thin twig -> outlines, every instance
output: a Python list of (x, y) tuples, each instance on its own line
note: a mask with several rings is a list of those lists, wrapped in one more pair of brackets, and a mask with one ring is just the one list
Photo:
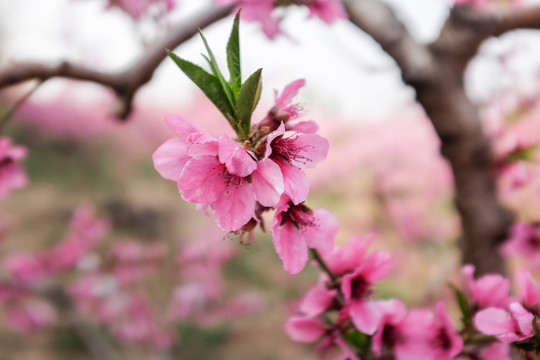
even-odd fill
[(232, 6), (218, 7), (214, 6), (201, 12), (190, 21), (184, 23), (172, 29), (167, 37), (146, 52), (144, 56), (127, 69), (120, 72), (100, 72), (84, 66), (64, 61), (56, 65), (47, 65), (39, 63), (16, 63), (0, 71), (0, 89), (34, 79), (46, 80), (50, 78), (59, 77), (92, 82), (111, 88), (117, 95), (120, 101), (119, 107), (114, 114), (120, 118), (125, 119), (131, 113), (134, 97), (139, 88), (150, 81), (156, 69), (166, 57), (165, 49), (174, 49), (198, 33), (198, 31), (228, 16), (233, 8)]
[(0, 132), (1, 134), (5, 126), (9, 120), (15, 112), (44, 82), (43, 80), (39, 80), (29, 91), (18, 99), (0, 118)]

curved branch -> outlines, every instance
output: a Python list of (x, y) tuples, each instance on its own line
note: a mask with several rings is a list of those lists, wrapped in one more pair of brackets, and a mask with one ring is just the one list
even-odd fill
[(431, 121), (441, 141), (441, 152), (451, 165), (454, 175), (456, 206), (462, 221), (462, 239), (460, 243), (464, 262), (475, 264), (477, 276), (487, 273), (504, 273), (504, 261), (498, 251), (498, 246), (505, 238), (513, 219), (509, 211), (503, 208), (498, 201), (492, 151), (489, 140), (482, 131), (477, 109), (467, 98), (463, 84), (463, 73), (466, 65), (475, 54), (482, 41), (488, 37), (522, 26), (531, 25), (537, 15), (534, 9), (531, 14), (516, 10), (497, 15), (476, 12), (467, 6), (454, 7), (437, 40), (425, 48), (414, 40), (392, 10), (378, 0), (343, 0), (349, 13), (350, 21), (371, 36), (396, 62), (402, 71), (404, 82), (415, 89), (417, 98)]
[(171, 30), (170, 35), (150, 49), (146, 54), (129, 69), (117, 73), (96, 71), (87, 67), (64, 61), (56, 65), (46, 65), (38, 63), (18, 63), (0, 71), (0, 89), (34, 79), (45, 80), (56, 77), (60, 77), (97, 83), (110, 88), (117, 94), (120, 100), (120, 106), (116, 113), (119, 118), (125, 119), (131, 112), (133, 99), (138, 89), (151, 79), (156, 69), (166, 57), (165, 49), (173, 49), (189, 39), (201, 29), (210, 25), (229, 15), (233, 6), (225, 7), (212, 7), (212, 9), (203, 11), (200, 15), (196, 16), (189, 22), (182, 24)]
[(536, 6), (534, 7), (512, 8), (506, 11), (493, 13), (491, 16), (495, 19), (495, 23), (494, 30), (491, 35), (498, 36), (506, 32), (518, 29), (533, 29), (540, 30), (540, 6)]
[(387, 5), (377, 0), (364, 0), (360, 1), (350, 0), (344, 0), (343, 2), (349, 15), (349, 20), (359, 28), (368, 34), (381, 46), (383, 50), (393, 58), (402, 71), (402, 76), (405, 82), (416, 81), (415, 79), (419, 77), (424, 78), (432, 67), (432, 60), (431, 55), (426, 47), (416, 42), (412, 37), (405, 26), (398, 18), (392, 9)]

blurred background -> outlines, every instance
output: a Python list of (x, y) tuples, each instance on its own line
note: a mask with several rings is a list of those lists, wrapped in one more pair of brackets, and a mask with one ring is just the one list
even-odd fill
[[(0, 304), (0, 359), (96, 359), (105, 347), (125, 359), (316, 359), (314, 347), (291, 342), (282, 330), (286, 319), (294, 313), (298, 300), (318, 278), (318, 270), (310, 265), (298, 276), (285, 273), (268, 234), (257, 230), (254, 244), (219, 231), (207, 215), (181, 199), (175, 184), (160, 177), (153, 167), (151, 153), (174, 134), (164, 124), (165, 115), (175, 113), (216, 135), (232, 133), (219, 112), (170, 60), (163, 61), (151, 81), (136, 93), (133, 111), (124, 123), (113, 116), (117, 100), (113, 92), (97, 84), (53, 78), (38, 86), (32, 81), (0, 91), (0, 114), (7, 114), (24, 95), (34, 91), (16, 110), (2, 130), (13, 142), (29, 149), (23, 165), (30, 183), (0, 201)], [(341, 227), (335, 242), (343, 245), (351, 235), (376, 234), (373, 249), (385, 249), (394, 253), (395, 271), (377, 287), (378, 298), (399, 297), (409, 305), (429, 305), (434, 298), (450, 298), (447, 281), (459, 282), (459, 256), (455, 243), (459, 233), (459, 220), (453, 208), (452, 174), (440, 155), (438, 138), (414, 98), (414, 91), (402, 84), (399, 69), (374, 41), (344, 20), (329, 25), (308, 16), (308, 10), (293, 6), (284, 11), (283, 34), (270, 42), (255, 23), (242, 21), (240, 34), (243, 70), (248, 73), (263, 67), (263, 94), (253, 120), (262, 119), (274, 103), (276, 92), (299, 77), (307, 80), (297, 99), (304, 110), (304, 118), (315, 120), (331, 145), (327, 160), (309, 173), (312, 188), (307, 203), (313, 209), (323, 207), (337, 214)], [(173, 27), (214, 5), (210, 1), (183, 0), (170, 12), (155, 6), (138, 19), (102, 0), (0, 0), (0, 69), (24, 60), (52, 64), (65, 60), (103, 71), (118, 71), (130, 66)], [(517, 142), (536, 143), (540, 70), (540, 35), (522, 30), (485, 42), (467, 72), (466, 85), (470, 98), (479, 107), (486, 130), (503, 158)], [(500, 190), (503, 201), (527, 221), (539, 221), (536, 149), (509, 171), (501, 171)], [(388, 1), (419, 42), (435, 40), (452, 4), (443, 0)], [(220, 64), (225, 65), (225, 47), (233, 18), (229, 17), (203, 30)], [(203, 43), (195, 36), (174, 51), (184, 58), (202, 65)], [(9, 285), (13, 279), (31, 286), (31, 292)], [(46, 274), (36, 259), (56, 265)]]

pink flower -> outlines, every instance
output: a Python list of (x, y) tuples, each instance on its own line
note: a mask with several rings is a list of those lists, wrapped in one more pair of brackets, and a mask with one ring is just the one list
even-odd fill
[(512, 300), (509, 298), (510, 282), (502, 276), (497, 274), (488, 274), (476, 279), (473, 276), (475, 268), (471, 265), (467, 265), (462, 268), (462, 272), (466, 280), (466, 288), (471, 298), (477, 306), (477, 309), (481, 309), (491, 307), (505, 308)]
[(127, 240), (122, 242), (115, 244), (111, 250), (111, 255), (118, 261), (126, 263), (149, 262), (161, 259), (166, 251), (165, 245), (160, 243), (156, 244), (150, 244), (146, 245), (136, 241), (131, 240)]
[(331, 23), (338, 19), (342, 19), (347, 18), (346, 12), (341, 2), (336, 0), (312, 0), (307, 2), (307, 6), (310, 11), (311, 16), (317, 16), (322, 20), (327, 23)]
[(274, 8), (274, 0), (242, 0), (238, 1), (234, 0), (214, 0), (215, 3), (221, 5), (228, 5), (235, 4), (237, 5), (233, 11), (236, 12), (241, 8), (241, 18), (248, 21), (256, 21), (261, 23), (262, 30), (269, 39), (273, 39), (281, 32), (279, 27), (281, 20), (281, 18), (272, 13)]
[(510, 345), (499, 342), (495, 342), (487, 347), (481, 350), (479, 356), (479, 360), (511, 360), (510, 353)]
[(463, 342), (461, 338), (455, 331), (454, 326), (446, 313), (444, 303), (440, 302), (436, 305), (435, 316), (430, 312), (422, 309), (415, 309), (406, 314), (406, 307), (399, 300), (377, 301), (378, 307), (382, 315), (380, 323), (372, 341), (373, 350), (379, 355), (383, 347), (393, 350), (396, 360), (411, 360), (415, 359), (438, 360), (452, 359), (463, 349)]
[(400, 352), (399, 348), (405, 344), (404, 340), (407, 329), (402, 326), (402, 324), (407, 314), (407, 310), (404, 304), (400, 301), (392, 298), (391, 300), (379, 301), (376, 304), (381, 315), (377, 326), (377, 330), (372, 339), (372, 350), (379, 356), (383, 347), (394, 350), (397, 356)]
[(18, 331), (28, 333), (41, 330), (53, 324), (56, 320), (56, 311), (52, 306), (45, 302), (35, 302), (16, 306), (18, 307), (9, 309), (6, 314), (6, 323), (11, 328)]
[(337, 232), (339, 225), (336, 216), (332, 213), (324, 209), (311, 210), (306, 206), (303, 203), (296, 205), (284, 194), (276, 208), (276, 213), (273, 221), (271, 227), (275, 249), (283, 263), (285, 270), (291, 274), (295, 274), (301, 271), (304, 267), (308, 259), (308, 247), (318, 249), (324, 251), (330, 251), (333, 247), (333, 240)]
[(336, 246), (332, 251), (323, 254), (323, 258), (334, 274), (340, 275), (353, 271), (362, 264), (368, 247), (374, 239), (374, 235), (370, 235), (364, 240), (358, 236), (354, 236), (350, 238), (345, 246), (341, 247)]
[(24, 253), (16, 253), (8, 256), (4, 261), (2, 265), (8, 274), (10, 278), (18, 282), (25, 284), (38, 282), (46, 278), (48, 274), (40, 258), (36, 256)]
[(381, 314), (375, 302), (367, 301), (373, 292), (372, 287), (374, 283), (382, 279), (389, 273), (393, 266), (391, 255), (386, 252), (378, 252), (373, 253), (366, 257), (358, 267), (354, 271), (343, 276), (341, 288), (347, 303), (346, 307), (351, 318), (357, 329), (367, 334), (372, 335), (376, 330), (380, 320)]
[(152, 158), (155, 168), (161, 176), (169, 180), (178, 181), (182, 170), (185, 165), (190, 158), (187, 153), (186, 141), (189, 135), (193, 133), (202, 132), (201, 130), (182, 118), (174, 114), (166, 115), (165, 121), (170, 129), (176, 133), (177, 137), (166, 141), (154, 152)]
[(502, 246), (502, 252), (507, 255), (519, 254), (523, 256), (533, 264), (538, 264), (540, 261), (540, 226), (523, 222), (517, 222), (511, 229), (510, 236)]
[(274, 90), (275, 104), (264, 119), (259, 123), (258, 127), (267, 127), (269, 132), (277, 130), (283, 121), (286, 130), (290, 130), (301, 133), (313, 133), (317, 132), (318, 128), (317, 124), (313, 121), (309, 120), (292, 123), (302, 115), (302, 107), (297, 103), (293, 103), (293, 100), (298, 93), (299, 89), (305, 86), (305, 79), (298, 79), (287, 85), (279, 96), (276, 90)]
[(519, 288), (521, 295), (523, 305), (524, 305), (528, 308), (536, 307), (537, 310), (540, 310), (540, 287), (534, 280), (528, 271), (521, 269), (518, 275), (518, 280)]
[(529, 312), (518, 302), (510, 303), (508, 310), (496, 308), (488, 308), (477, 313), (474, 318), (474, 325), (479, 331), (487, 335), (493, 335), (502, 342), (507, 344), (529, 338), (533, 335), (533, 328), (532, 323), (534, 316)]
[[(180, 117), (169, 115), (166, 120), (170, 128), (177, 133), (178, 137), (167, 141), (154, 152), (153, 159), (156, 170), (165, 178), (176, 181), (182, 198), (189, 202), (210, 206), (214, 212), (215, 222), (225, 231), (236, 231), (240, 229), (255, 217), (255, 199), (264, 206), (272, 206), (276, 205), (284, 188), (282, 173), (278, 165), (268, 159), (257, 161), (239, 144), (230, 139), (225, 135), (217, 138), (198, 130)], [(251, 176), (251, 183), (247, 178)]]
[(150, 6), (159, 4), (165, 7), (165, 11), (169, 11), (173, 9), (176, 5), (174, 0), (109, 0), (108, 7), (118, 7), (129, 15), (136, 20), (140, 19), (148, 10)]
[(326, 158), (329, 146), (328, 141), (320, 136), (315, 134), (300, 134), (296, 133), (290, 136), (285, 137), (285, 129), (282, 123), (279, 128), (268, 136), (265, 154), (265, 160), (269, 159), (279, 166), (283, 177), (284, 191), (295, 205), (299, 204), (305, 200), (309, 191), (309, 180), (301, 168), (311, 168), (315, 167)]
[(313, 317), (319, 315), (323, 313), (334, 304), (335, 298), (337, 294), (337, 290), (333, 290), (329, 289), (323, 284), (318, 284), (309, 290), (301, 301), (299, 307), (300, 311), (307, 316)]
[(435, 360), (452, 359), (461, 352), (463, 345), (463, 340), (460, 335), (456, 333), (454, 324), (446, 312), (446, 308), (444, 302), (438, 302), (435, 309), (435, 318), (432, 327), (432, 331), (430, 331), (428, 338), (432, 353), (431, 359)]
[(327, 327), (317, 318), (302, 316), (292, 316), (287, 322), (285, 326), (285, 330), (289, 337), (294, 340), (300, 342), (312, 342), (318, 339), (327, 331)]
[(0, 140), (0, 199), (6, 196), (13, 190), (22, 188), (27, 185), (28, 180), (19, 163), (27, 154), (26, 148), (21, 146), (14, 146), (9, 138), (1, 137)]

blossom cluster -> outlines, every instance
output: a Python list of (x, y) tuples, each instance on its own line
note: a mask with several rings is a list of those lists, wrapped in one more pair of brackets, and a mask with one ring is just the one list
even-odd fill
[(160, 146), (153, 154), (154, 167), (163, 177), (177, 182), (178, 189), (183, 199), (196, 204), (202, 209), (211, 208), (218, 226), (228, 232), (238, 231), (251, 233), (257, 224), (262, 222), (262, 213), (272, 208), (277, 209), (271, 225), (275, 248), (288, 272), (297, 273), (302, 270), (308, 260), (308, 247), (328, 251), (332, 249), (338, 226), (336, 216), (324, 209), (311, 210), (304, 204), (309, 190), (309, 181), (302, 169), (314, 167), (326, 157), (328, 149), (328, 141), (314, 133), (318, 127), (311, 121), (299, 121), (300, 107), (290, 102), (304, 84), (304, 80), (297, 80), (286, 87), (276, 99), (276, 103), (261, 122), (252, 126), (249, 136), (240, 143), (231, 139), (226, 134), (216, 138), (176, 115), (169, 115), (166, 119), (167, 125), (178, 135)]
[(60, 313), (66, 310), (66, 300), (72, 309), (88, 322), (102, 326), (112, 338), (122, 344), (137, 345), (159, 352), (169, 350), (176, 342), (175, 326), (182, 322), (193, 321), (200, 327), (242, 315), (250, 314), (261, 310), (262, 302), (257, 293), (249, 293), (226, 300), (222, 275), (224, 265), (231, 260), (233, 253), (228, 243), (214, 244), (221, 234), (207, 234), (195, 242), (186, 244), (177, 252), (177, 263), (173, 265), (177, 275), (170, 277), (172, 291), (161, 307), (156, 306), (156, 300), (142, 290), (144, 286), (165, 271), (169, 274), (171, 270), (167, 261), (169, 251), (163, 242), (145, 242), (129, 239), (117, 241), (102, 255), (96, 247), (110, 233), (108, 220), (97, 217), (89, 206), (79, 208), (73, 215), (67, 236), (54, 248), (34, 253), (12, 253), (1, 262), (5, 280), (0, 285), (0, 306), (6, 327), (19, 332), (31, 333), (51, 328), (59, 323)]
[(535, 337), (538, 333), (537, 321), (540, 314), (540, 287), (535, 282), (529, 272), (523, 269), (518, 274), (518, 286), (520, 294), (518, 298), (509, 295), (510, 282), (502, 276), (497, 274), (488, 274), (477, 279), (473, 279), (474, 267), (468, 265), (462, 269), (466, 279), (466, 287), (470, 300), (466, 317), (472, 319), (472, 323), (479, 332), (488, 335), (495, 336), (498, 341), (483, 351), (490, 351), (500, 354), (495, 358), (505, 360), (510, 358), (510, 343), (518, 349), (528, 358), (526, 354), (537, 349), (539, 345)]
[[(286, 325), (286, 331), (293, 340), (304, 342), (321, 341), (318, 348), (324, 355), (337, 347), (340, 359), (359, 359), (369, 354), (379, 356), (391, 354), (398, 360), (413, 359), (426, 359), (441, 360), (454, 358), (463, 349), (463, 340), (457, 332), (442, 301), (437, 304), (434, 313), (426, 309), (415, 309), (408, 312), (404, 304), (397, 299), (383, 300), (373, 300), (374, 285), (389, 273), (393, 265), (391, 256), (388, 252), (376, 251), (367, 255), (367, 249), (373, 238), (365, 240), (353, 236), (343, 248), (336, 248), (330, 252), (321, 254), (320, 262), (328, 272), (321, 277), (318, 285), (310, 289), (301, 301), (299, 307), (300, 314), (290, 318)], [(361, 341), (361, 339), (372, 339), (369, 341)]]

